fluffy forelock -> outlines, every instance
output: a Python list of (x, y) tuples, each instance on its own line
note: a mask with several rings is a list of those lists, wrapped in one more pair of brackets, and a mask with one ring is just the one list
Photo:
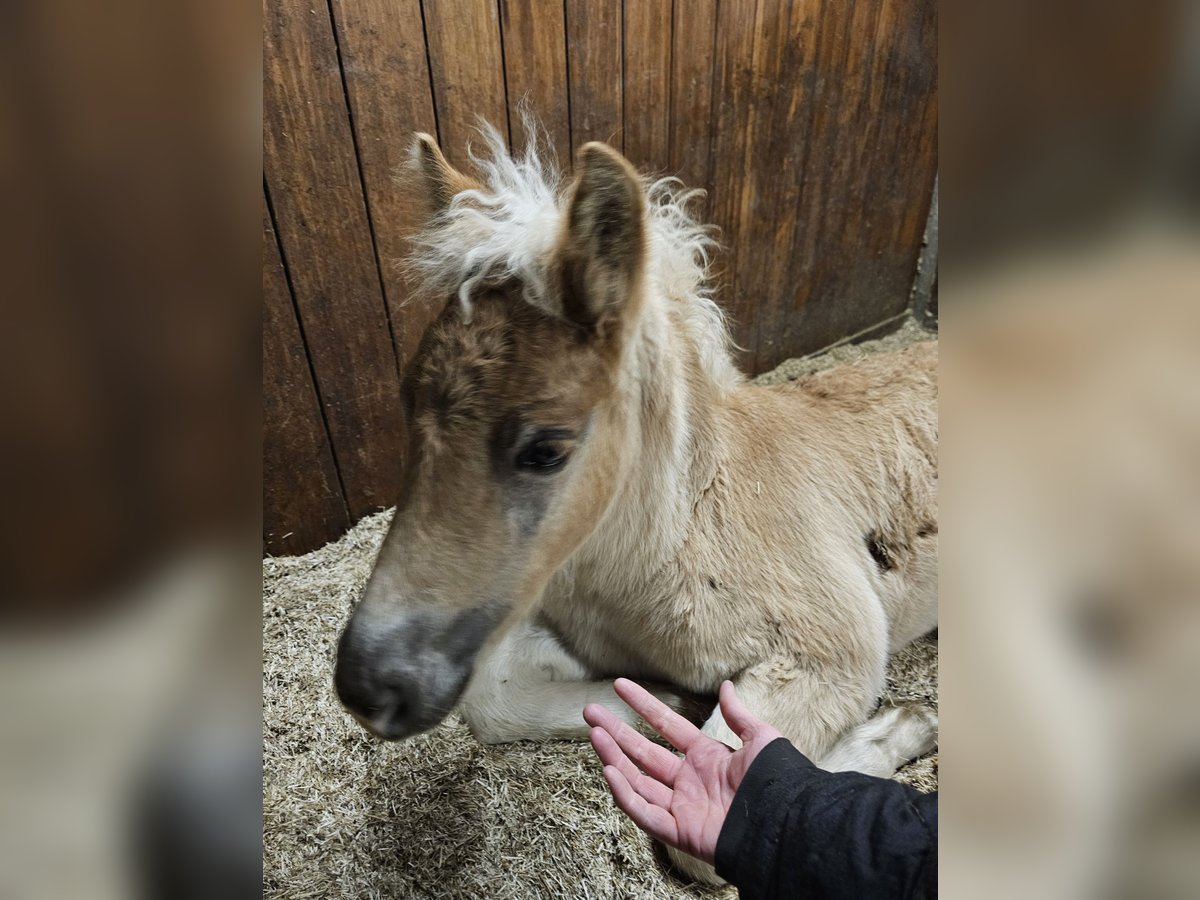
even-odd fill
[[(479, 188), (460, 192), (415, 237), (406, 265), (418, 286), (435, 296), (457, 295), (469, 320), (476, 289), (488, 285), (517, 282), (526, 302), (554, 317), (562, 314), (550, 281), (550, 266), (566, 213), (568, 184), (551, 153), (546, 153), (540, 126), (526, 120), (527, 145), (522, 153), (512, 155), (495, 127), (482, 121), (478, 129), (483, 141), (483, 153), (467, 148)], [(722, 385), (740, 379), (729, 358), (729, 337), (722, 312), (713, 299), (708, 277), (711, 253), (717, 247), (708, 227), (696, 221), (687, 206), (705, 192), (686, 189), (677, 178), (642, 179), (647, 199), (647, 291), (669, 302), (696, 345), (706, 371)]]

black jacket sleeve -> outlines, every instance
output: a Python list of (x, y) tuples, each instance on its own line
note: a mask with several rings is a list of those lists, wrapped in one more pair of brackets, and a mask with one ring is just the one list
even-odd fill
[(753, 762), (737, 792), (718, 839), (715, 856), (716, 872), (737, 886), (743, 900), (759, 898), (800, 898), (804, 900), (922, 900), (937, 896), (937, 797), (894, 781), (851, 772), (832, 773), (819, 769), (782, 737), (769, 744)]

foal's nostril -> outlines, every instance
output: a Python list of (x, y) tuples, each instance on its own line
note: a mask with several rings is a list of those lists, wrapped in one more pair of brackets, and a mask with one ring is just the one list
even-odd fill
[(373, 732), (380, 737), (390, 740), (398, 739), (411, 733), (413, 714), (417, 707), (408, 694), (401, 686), (390, 686), (382, 690), (387, 699), (368, 705), (360, 705), (355, 709)]
[(419, 707), (414, 694), (414, 686), (409, 679), (393, 672), (381, 671), (361, 657), (345, 654), (339, 660), (334, 680), (337, 695), (346, 708), (374, 733), (386, 739), (396, 739), (412, 732), (412, 720)]
[(409, 701), (404, 696), (396, 696), (384, 705), (365, 704), (358, 707), (357, 711), (364, 716), (374, 720), (386, 713), (389, 720), (403, 720), (407, 715), (409, 707)]

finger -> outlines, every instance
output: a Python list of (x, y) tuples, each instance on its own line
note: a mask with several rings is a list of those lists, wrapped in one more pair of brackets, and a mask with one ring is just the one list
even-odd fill
[(738, 697), (732, 682), (727, 680), (720, 686), (719, 700), (722, 713), (725, 721), (732, 731), (737, 734), (746, 744), (767, 724), (752, 715)]
[(642, 774), (629, 758), (623, 753), (611, 735), (603, 728), (593, 728), (590, 735), (592, 746), (603, 764), (617, 768), (638, 794), (651, 803), (664, 808), (669, 808), (673, 793), (670, 788), (650, 776)]
[(623, 721), (621, 717), (605, 706), (593, 703), (584, 707), (584, 720), (593, 727), (602, 727), (614, 734), (618, 727)]
[(650, 803), (635, 791), (624, 776), (616, 767), (606, 766), (603, 771), (604, 776), (617, 805), (636, 825), (652, 837), (673, 846), (677, 846), (678, 830), (675, 820), (667, 810)]
[(668, 786), (672, 786), (680, 763), (679, 758), (665, 748), (653, 743), (606, 708), (590, 703), (585, 709), (585, 718), (592, 726), (604, 729), (614, 740), (622, 752), (651, 777)]
[(583, 712), (583, 718), (591, 727), (599, 727), (603, 713), (608, 712), (604, 707), (599, 704), (593, 703), (585, 705)]
[(685, 718), (679, 715), (639, 685), (625, 678), (618, 678), (614, 683), (614, 689), (624, 702), (637, 712), (653, 729), (681, 751), (686, 753), (689, 747), (699, 738), (703, 736), (699, 729)]

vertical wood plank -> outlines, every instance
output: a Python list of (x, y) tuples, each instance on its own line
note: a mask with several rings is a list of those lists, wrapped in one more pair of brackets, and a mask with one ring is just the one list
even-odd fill
[(527, 139), (518, 106), (524, 102), (541, 123), (562, 168), (569, 168), (571, 160), (570, 113), (564, 9), (563, 0), (500, 0), (501, 21), (508, 89), (509, 113), (514, 148), (524, 146)]
[(350, 523), (295, 313), (275, 234), (264, 198), (263, 221), (263, 470), (263, 552), (274, 555), (305, 553), (344, 533)]
[(264, 164), (280, 243), (289, 272), (351, 517), (357, 518), (395, 502), (402, 444), (398, 373), (355, 154), (329, 10), (305, 0), (271, 0), (264, 5)]
[(626, 0), (623, 11), (624, 73), (624, 153), (635, 166), (648, 171), (663, 172), (669, 168), (669, 133), (671, 98), (672, 56), (672, 0)]
[(717, 0), (676, 0), (672, 33), (671, 117), (669, 143), (669, 167), (688, 187), (709, 189), (710, 150), (712, 139), (712, 92), (717, 20)]
[[(838, 215), (838, 205), (846, 198), (829, 196), (833, 180), (823, 166), (840, 167), (853, 150), (848, 146), (839, 149), (841, 126), (848, 116), (848, 103), (860, 86), (842, 84), (854, 34), (855, 18), (863, 28), (862, 17), (876, 0), (861, 0), (845, 5), (821, 1), (818, 39), (809, 66), (814, 86), (809, 102), (810, 109), (805, 136), (803, 190), (798, 212), (803, 225), (791, 238), (791, 246), (801, 267), (788, 266), (796, 276), (793, 286), (771, 308), (764, 308), (758, 322), (762, 340), (756, 343), (755, 369), (791, 346), (802, 345), (807, 353), (838, 339), (811, 321), (816, 307), (830, 299), (814, 293), (820, 285), (830, 283), (826, 274), (832, 261), (837, 259), (842, 270), (837, 274), (844, 282), (854, 278), (856, 264), (847, 260), (837, 228), (845, 228), (844, 215)], [(798, 333), (790, 319), (806, 317), (807, 333)], [(781, 272), (776, 279), (788, 278), (788, 272)], [(844, 284), (834, 291), (844, 291)]]
[(436, 0), (424, 4), (427, 37), (441, 148), (452, 164), (462, 167), (468, 164), (467, 143), (475, 139), (478, 117), (485, 118), (507, 140), (509, 136), (499, 20), (496, 0)]
[(792, 253), (773, 279), (778, 302), (764, 308), (759, 318), (755, 369), (763, 370), (785, 357), (814, 350), (900, 313), (906, 309), (937, 168), (936, 8), (919, 0), (857, 0), (852, 4), (825, 3), (811, 66), (812, 94), (804, 100), (811, 110), (795, 225), (778, 239)]
[(413, 292), (399, 264), (408, 252), (408, 239), (421, 224), (422, 213), (395, 183), (395, 176), (407, 165), (415, 131), (436, 134), (437, 129), (419, 0), (331, 0), (346, 92), (349, 99), (359, 161), (401, 373), (437, 310), (432, 305), (409, 303)]
[(758, 5), (757, 0), (723, 0), (719, 5), (713, 95), (710, 206), (713, 222), (720, 230), (719, 236), (723, 249), (715, 264), (719, 287), (718, 299), (729, 317), (734, 341), (742, 349), (735, 355), (743, 367), (753, 366), (754, 326), (758, 305), (762, 299), (742, 290), (738, 282), (739, 254), (747, 256), (747, 265), (755, 263), (741, 233), (742, 192), (745, 184), (749, 151), (747, 114), (755, 86), (753, 66)]
[(603, 141), (623, 151), (623, 117), (622, 0), (566, 0), (566, 26), (568, 46), (572, 141), (576, 148), (589, 141)]
[[(861, 233), (871, 253), (881, 257), (893, 255), (916, 239), (918, 256), (932, 206), (936, 203), (938, 115), (937, 92), (937, 7), (881, 0), (876, 32), (870, 44), (863, 48), (864, 103), (857, 113), (871, 124), (867, 140), (857, 147), (859, 178), (852, 183), (852, 192), (858, 202), (858, 221), (863, 227)], [(902, 173), (898, 185), (893, 173)], [(903, 271), (903, 261), (895, 260)]]
[(804, 63), (814, 58), (822, 5), (803, 2), (760, 3), (758, 29), (760, 35), (754, 57), (754, 71), (759, 75), (748, 105), (748, 159), (739, 225), (738, 289), (755, 303), (753, 330), (746, 347), (753, 353), (752, 369), (759, 370), (758, 349), (762, 339), (774, 340), (778, 335), (762, 328), (763, 321), (773, 321), (771, 310), (790, 307), (798, 271), (814, 261), (794, 259), (793, 248), (798, 222), (799, 197), (808, 156), (807, 129), (812, 103), (810, 80), (796, 76), (804, 71)]

